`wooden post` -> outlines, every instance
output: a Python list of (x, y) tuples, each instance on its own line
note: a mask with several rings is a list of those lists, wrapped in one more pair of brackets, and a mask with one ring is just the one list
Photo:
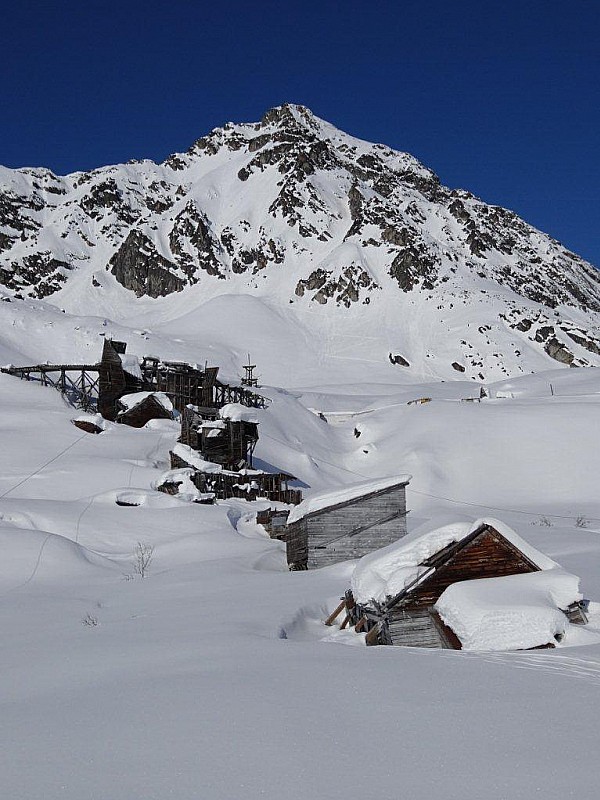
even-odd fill
[(339, 615), (346, 605), (345, 598), (325, 621), (325, 625), (331, 626), (335, 620)]

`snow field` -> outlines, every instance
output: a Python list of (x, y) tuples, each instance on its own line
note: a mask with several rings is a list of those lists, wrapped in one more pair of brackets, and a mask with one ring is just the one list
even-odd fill
[[(450, 785), (457, 798), (594, 798), (599, 769), (589, 747), (597, 729), (600, 644), (583, 632), (588, 646), (543, 653), (476, 654), (362, 647), (360, 637), (323, 626), (321, 621), (349, 584), (353, 563), (307, 573), (287, 573), (283, 545), (265, 537), (249, 516), (252, 506), (239, 501), (201, 507), (154, 493), (151, 487), (168, 466), (168, 451), (177, 439), (178, 425), (162, 420), (138, 431), (109, 423), (100, 435), (83, 434), (69, 422), (76, 415), (56, 392), (4, 375), (0, 377), (0, 517), (0, 628), (1, 778), (6, 797), (129, 800), (133, 797), (228, 800), (234, 797), (303, 800), (309, 795), (343, 800), (408, 795), (447, 800)], [(272, 402), (268, 410), (257, 412), (261, 423), (257, 460), (294, 473), (309, 494), (403, 471), (414, 474), (408, 489), (409, 529), (456, 520), (470, 524), (487, 510), (438, 499), (447, 497), (531, 512), (494, 511), (528, 542), (578, 576), (585, 596), (600, 599), (600, 510), (596, 496), (598, 438), (595, 372), (567, 371), (569, 398), (538, 394), (536, 377), (513, 382), (520, 398), (460, 404), (461, 387), (438, 383), (429, 387), (432, 403), (407, 407), (411, 386), (346, 383), (334, 390), (315, 383), (307, 390), (265, 390)], [(133, 553), (138, 540), (155, 548), (147, 579), (135, 578)], [(67, 327), (62, 338), (47, 344), (53, 361), (70, 356)], [(329, 424), (308, 408), (348, 414), (339, 424)], [(31, 354), (43, 352), (43, 330), (32, 325)], [(135, 498), (139, 507), (117, 507), (117, 497)], [(194, 349), (191, 339), (181, 345), (180, 358)], [(576, 516), (586, 515), (586, 527), (576, 527)], [(426, 396), (428, 387), (418, 385), (415, 396)]]

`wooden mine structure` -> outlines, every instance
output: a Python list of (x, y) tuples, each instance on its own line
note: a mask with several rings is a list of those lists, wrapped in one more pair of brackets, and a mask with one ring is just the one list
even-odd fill
[(209, 414), (201, 414), (198, 408), (188, 405), (181, 414), (181, 433), (179, 442), (200, 453), (206, 461), (218, 464), (229, 469), (252, 467), (253, 452), (258, 439), (258, 423), (244, 420), (219, 419), (211, 408)]
[(219, 367), (206, 367), (202, 369), (184, 362), (162, 360), (154, 356), (145, 356), (140, 363), (138, 359), (125, 356), (126, 343), (109, 340), (105, 340), (102, 357), (98, 366), (100, 377), (100, 389), (99, 410), (106, 419), (115, 419), (118, 412), (116, 402), (124, 394), (141, 391), (163, 392), (168, 395), (177, 411), (182, 413), (189, 404), (209, 414), (216, 414), (218, 409), (230, 403), (238, 403), (249, 407), (264, 408), (267, 401), (261, 396), (243, 387), (233, 386), (223, 383), (217, 379)]
[[(461, 642), (455, 633), (442, 621), (434, 606), (447, 587), (458, 582), (487, 578), (495, 578), (539, 571), (540, 567), (490, 524), (483, 524), (459, 542), (453, 542), (419, 563), (418, 576), (394, 596), (379, 604), (361, 605), (355, 602), (351, 592), (347, 592), (343, 602), (336, 610), (339, 614), (345, 607), (347, 615), (346, 624), (353, 624), (358, 632), (366, 632), (366, 644), (371, 645), (389, 645), (452, 649), (461, 649)], [(565, 611), (570, 621), (576, 623), (585, 623), (587, 619), (581, 606), (575, 604)], [(554, 647), (554, 642), (548, 642), (540, 647)]]
[(258, 422), (217, 416), (213, 408), (201, 411), (197, 407), (187, 406), (181, 416), (181, 433), (178, 444), (170, 453), (172, 469), (192, 469), (191, 480), (202, 495), (212, 494), (218, 499), (237, 497), (249, 500), (263, 499), (297, 505), (302, 499), (301, 490), (288, 487), (289, 482), (295, 480), (294, 476), (283, 472), (272, 473), (253, 468), (253, 452), (258, 439)]
[(202, 369), (183, 362), (165, 361), (153, 356), (145, 356), (141, 362), (134, 356), (126, 356), (126, 343), (105, 338), (101, 360), (94, 364), (41, 364), (29, 366), (9, 366), (1, 368), (1, 372), (57, 389), (66, 397), (71, 404), (87, 411), (98, 410), (105, 419), (116, 420), (121, 410), (117, 401), (126, 394), (144, 391), (166, 393), (180, 413), (189, 404), (214, 412), (228, 403), (238, 403), (249, 407), (264, 408), (268, 401), (246, 387), (226, 385), (217, 379), (219, 367), (206, 367)]
[(254, 375), (254, 370), (256, 369), (256, 365), (251, 363), (250, 359), (250, 355), (248, 353), (248, 363), (243, 366), (244, 371), (244, 375), (241, 379), (241, 383), (243, 386), (254, 387), (258, 386), (258, 377)]
[[(174, 469), (181, 469), (192, 468), (191, 480), (202, 496), (211, 495), (216, 499), (238, 498), (250, 501), (261, 499), (293, 505), (299, 504), (302, 500), (302, 494), (301, 490), (289, 487), (288, 482), (295, 480), (294, 476), (283, 472), (272, 473), (246, 468), (235, 470), (206, 471), (195, 467), (185, 457), (181, 457), (177, 452), (171, 451), (171, 464)], [(167, 482), (172, 483), (174, 479), (170, 476)]]

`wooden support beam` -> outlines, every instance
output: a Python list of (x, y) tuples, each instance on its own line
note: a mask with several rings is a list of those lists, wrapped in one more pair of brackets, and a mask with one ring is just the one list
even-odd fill
[(346, 606), (346, 602), (344, 598), (340, 603), (334, 611), (330, 615), (325, 621), (325, 625), (331, 626), (335, 620)]

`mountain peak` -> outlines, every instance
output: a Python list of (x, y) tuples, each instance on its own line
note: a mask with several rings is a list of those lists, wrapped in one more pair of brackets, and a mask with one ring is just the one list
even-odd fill
[(274, 125), (279, 126), (284, 126), (288, 125), (299, 126), (311, 129), (318, 129), (317, 117), (306, 107), (302, 105), (290, 103), (285, 103), (268, 110), (261, 119), (259, 125), (263, 128)]
[[(407, 364), (443, 378), (457, 373), (480, 379), (562, 363), (572, 365), (600, 364), (600, 275), (591, 266), (502, 207), (488, 205), (467, 192), (444, 188), (435, 174), (410, 155), (352, 137), (319, 118), (303, 105), (288, 103), (269, 109), (258, 123), (226, 124), (196, 141), (186, 153), (170, 156), (164, 163), (134, 162), (58, 178), (43, 170), (1, 171), (0, 176), (0, 281), (12, 295), (63, 298), (85, 283), (85, 293), (112, 306), (111, 295), (160, 298), (200, 286), (201, 296), (232, 293), (256, 294), (283, 308), (307, 312), (343, 327), (352, 320), (388, 320), (382, 348), (394, 365)], [(438, 365), (432, 343), (449, 337), (456, 354)]]

